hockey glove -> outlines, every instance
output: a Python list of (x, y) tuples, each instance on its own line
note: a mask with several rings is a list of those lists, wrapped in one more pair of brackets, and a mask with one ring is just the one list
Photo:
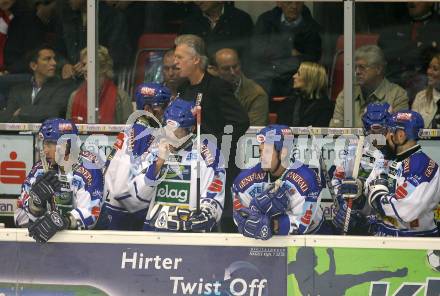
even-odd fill
[(32, 202), (34, 206), (40, 209), (45, 209), (48, 201), (50, 202), (55, 192), (61, 190), (61, 184), (57, 177), (56, 172), (52, 171), (48, 171), (50, 172), (45, 173), (42, 177), (38, 178), (31, 188), (29, 194), (32, 199)]
[(250, 203), (249, 208), (254, 211), (257, 211), (266, 215), (271, 218), (278, 215), (285, 213), (287, 207), (289, 202), (288, 191), (288, 186), (282, 186), (277, 190), (271, 192), (272, 188), (263, 192), (261, 195), (253, 198)]
[[(337, 203), (335, 207), (333, 207), (333, 217), (332, 222), (334, 226), (335, 226), (337, 230), (342, 231), (344, 228), (345, 221), (347, 213), (347, 200), (340, 195), (339, 194), (336, 198)], [(350, 214), (350, 218), (347, 231), (349, 231), (358, 226), (366, 219), (362, 215), (358, 210), (360, 208), (356, 205), (360, 204), (355, 202), (353, 204), (353, 208)]]
[(152, 218), (149, 222), (150, 226), (155, 228), (157, 230), (182, 231), (186, 231), (190, 230), (188, 221), (191, 211), (187, 209), (174, 206), (168, 206), (159, 204), (155, 204), (153, 208), (151, 215)]
[(233, 213), (234, 220), (238, 227), (240, 233), (247, 237), (258, 239), (267, 240), (272, 237), (272, 232), (270, 219), (265, 215), (251, 210), (246, 208), (241, 209)]
[(191, 230), (196, 231), (211, 231), (214, 226), (215, 226), (216, 222), (215, 216), (216, 210), (215, 205), (213, 205), (209, 203), (202, 203), (201, 206), (200, 212), (198, 212), (198, 213), (194, 211), (192, 212), (189, 220), (188, 220)]
[(375, 209), (377, 211), (382, 215), (384, 215), (384, 213), (380, 203), (382, 197), (389, 193), (388, 185), (388, 181), (386, 179), (382, 178), (377, 178), (372, 181), (369, 185), (369, 192), (368, 201), (371, 207)]
[(68, 228), (69, 224), (68, 220), (64, 217), (57, 211), (48, 211), (45, 215), (39, 218), (28, 227), (29, 235), (33, 238), (39, 243), (45, 243), (57, 233), (58, 231), (63, 230)]

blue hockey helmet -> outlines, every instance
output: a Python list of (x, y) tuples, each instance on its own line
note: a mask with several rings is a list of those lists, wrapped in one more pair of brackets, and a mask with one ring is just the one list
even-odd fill
[(290, 128), (285, 125), (271, 124), (261, 129), (257, 134), (257, 141), (259, 144), (266, 143), (273, 143), (274, 145), (275, 150), (279, 152), (282, 149), (284, 140), (286, 135), (290, 135), (293, 136), (293, 134)]
[(368, 104), (365, 112), (362, 117), (363, 125), (365, 130), (368, 131), (372, 130), (385, 128), (387, 123), (390, 116), (390, 105), (387, 103), (372, 103)]
[(170, 126), (178, 127), (189, 128), (195, 125), (195, 117), (193, 111), (195, 104), (191, 102), (178, 98), (177, 97), (166, 109), (164, 115), (164, 119), (167, 125), (172, 125)]
[(136, 89), (135, 94), (136, 106), (137, 110), (143, 110), (145, 105), (166, 105), (170, 101), (171, 95), (171, 91), (167, 87), (157, 83), (148, 82), (150, 83), (143, 83), (139, 85)]
[(69, 120), (60, 118), (52, 118), (44, 121), (41, 126), (39, 132), (39, 138), (45, 141), (52, 141), (56, 142), (61, 136), (69, 134), (76, 135), (78, 134), (78, 130), (75, 124)]
[(420, 131), (424, 126), (424, 121), (422, 117), (418, 112), (411, 110), (402, 110), (392, 114), (389, 119), (387, 126), (394, 133), (396, 129), (400, 129), (404, 130), (406, 135), (408, 139), (413, 140), (418, 140)]

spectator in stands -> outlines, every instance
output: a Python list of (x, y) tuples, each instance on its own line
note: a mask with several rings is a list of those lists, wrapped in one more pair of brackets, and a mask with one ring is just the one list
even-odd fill
[[(79, 60), (80, 51), (87, 45), (86, 31), (87, 32), (86, 14), (87, 10), (87, 0), (70, 0), (68, 1), (58, 1), (57, 13), (59, 25), (57, 25), (56, 42), (57, 50), (67, 59), (63, 61), (62, 74), (63, 79), (79, 76), (81, 76), (82, 66)], [(114, 70), (118, 72), (128, 65), (131, 51), (128, 37), (126, 20), (122, 12), (110, 6), (105, 1), (98, 1), (98, 15), (97, 20), (99, 43), (108, 48), (111, 56), (114, 61)]]
[(436, 129), (440, 128), (440, 51), (433, 56), (431, 61), (427, 70), (427, 74), (428, 80), (427, 88), (423, 90), (417, 94), (412, 106), (412, 110), (420, 113), (423, 118), (425, 128), (432, 128)]
[(293, 88), (292, 92), (281, 104), (278, 109), (278, 123), (290, 126), (302, 127), (306, 126), (327, 127), (333, 113), (333, 105), (328, 96), (327, 80), (328, 80), (325, 68), (319, 64), (311, 62), (303, 62), (293, 77)]
[(33, 123), (41, 122), (48, 118), (55, 117), (64, 117), (68, 98), (74, 86), (70, 80), (64, 81), (60, 81), (55, 75), (56, 66), (55, 53), (53, 49), (46, 45), (42, 45), (34, 50), (30, 56), (30, 61), (29, 66), (33, 73), (32, 78), (25, 82), (16, 85), (12, 87), (8, 95), (7, 109), (0, 112), (0, 122), (28, 122)]
[[(249, 126), (249, 120), (247, 114), (237, 99), (235, 98), (231, 84), (206, 72), (206, 68), (208, 59), (205, 53), (205, 46), (203, 40), (199, 37), (195, 35), (181, 35), (175, 39), (176, 46), (174, 54), (175, 56), (175, 64), (179, 73), (179, 77), (187, 79), (183, 84), (179, 86), (178, 91), (183, 99), (191, 101), (197, 98), (198, 94), (202, 94), (202, 114), (201, 133), (214, 135), (217, 140), (217, 146), (221, 148), (222, 136), (227, 130), (230, 135), (231, 129), (227, 128), (228, 124), (233, 127), (228, 166), (226, 188), (230, 188), (235, 177), (239, 172), (235, 165), (235, 160), (236, 144), (239, 138), (245, 133)], [(234, 226), (232, 219), (232, 198), (229, 190), (226, 190), (225, 208), (223, 212), (222, 223), (222, 231), (229, 232), (233, 230)], [(230, 143), (223, 143), (226, 145)], [(223, 151), (224, 154), (228, 152)]]
[(144, 31), (145, 12), (146, 2), (142, 1), (116, 1), (104, 0), (108, 5), (118, 10), (123, 14), (127, 24), (127, 30), (130, 47), (132, 49), (131, 56), (134, 60), (134, 55), (136, 54), (136, 50), (138, 43), (139, 38)]
[(38, 24), (36, 13), (29, 6), (25, 5), (25, 1), (7, 0), (0, 0), (0, 68), (1, 74), (10, 73), (26, 73), (29, 71), (25, 56), (36, 47), (40, 45), (44, 42), (44, 32)]
[(26, 57), (31, 51), (44, 42), (44, 30), (39, 24), (38, 18), (33, 10), (31, 5), (26, 5), (26, 1), (6, 0), (0, 0), (0, 93), (0, 107), (6, 105), (6, 98), (10, 89), (14, 84), (29, 81), (30, 77), (28, 61)]
[[(99, 97), (96, 103), (99, 108), (98, 114), (97, 123), (106, 124), (114, 123), (119, 124), (125, 123), (130, 115), (133, 111), (133, 107), (129, 96), (125, 91), (118, 88), (113, 81), (113, 62), (107, 49), (103, 46), (99, 46), (97, 53), (98, 68), (99, 72), (98, 76), (99, 90)], [(80, 52), (80, 59), (82, 66), (82, 72), (85, 79), (78, 89), (72, 93), (69, 100), (66, 118), (71, 120), (75, 123), (87, 123), (87, 47)]]
[(36, 15), (38, 19), (39, 25), (44, 32), (45, 36), (45, 41), (51, 45), (54, 45), (55, 41), (56, 23), (56, 10), (57, 0), (33, 0), (35, 9)]
[[(388, 103), (394, 112), (408, 108), (408, 98), (405, 90), (398, 85), (390, 82), (385, 78), (384, 74), (386, 62), (383, 52), (377, 45), (367, 45), (358, 48), (355, 52), (355, 68), (356, 82), (353, 99), (354, 107), (354, 120), (353, 127), (362, 127), (362, 123), (361, 119), (365, 108), (371, 102)], [(344, 102), (343, 91), (341, 91), (336, 100), (336, 104), (333, 116), (330, 122), (330, 127), (344, 127)]]
[(302, 1), (278, 2), (277, 7), (260, 15), (257, 21), (254, 37), (251, 50), (252, 52), (252, 76), (266, 91), (270, 97), (287, 95), (290, 91), (291, 87), (291, 77), (298, 69), (301, 62), (306, 61), (312, 61), (317, 62), (321, 56), (321, 47), (320, 26), (312, 17), (307, 7), (305, 7)]
[(269, 108), (268, 103), (268, 97), (264, 90), (256, 83), (252, 80), (248, 78), (242, 73), (240, 60), (237, 53), (234, 49), (224, 48), (216, 52), (213, 60), (214, 64), (213, 63), (214, 72), (221, 78), (229, 82), (233, 85), (234, 94), (241, 104), (247, 113), (250, 121), (250, 126), (266, 126), (268, 123), (268, 112)]
[(384, 52), (388, 64), (386, 73), (386, 77), (391, 81), (398, 84), (407, 89), (411, 104), (416, 93), (422, 89), (426, 84), (426, 69), (431, 57), (433, 50), (440, 48), (440, 18), (438, 14), (433, 11), (434, 2), (411, 1), (407, 4), (409, 16), (404, 24), (386, 28), (380, 36), (378, 43)]
[(169, 50), (164, 54), (163, 58), (162, 63), (162, 68), (163, 84), (170, 89), (173, 97), (177, 96), (177, 87), (180, 80), (178, 78), (178, 72), (174, 64), (174, 50)]
[(232, 48), (236, 50), (242, 59), (249, 44), (249, 40), (252, 35), (253, 29), (253, 23), (251, 17), (245, 12), (236, 8), (231, 4), (226, 4), (222, 1), (196, 1), (193, 13), (185, 19), (181, 29), (181, 34), (194, 34), (203, 38), (206, 44), (208, 57), (214, 55), (216, 51), (222, 48)]

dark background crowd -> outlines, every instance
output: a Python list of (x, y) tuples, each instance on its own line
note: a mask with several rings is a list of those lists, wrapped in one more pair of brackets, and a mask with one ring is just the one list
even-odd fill
[[(343, 80), (342, 57), (343, 3), (272, 2), (274, 7), (253, 18), (235, 2), (113, 1), (98, 1), (97, 26), (98, 99), (96, 103), (99, 108), (97, 123), (124, 123), (133, 109), (133, 91), (140, 82), (154, 81), (167, 84), (177, 96), (179, 81), (173, 58), (174, 37), (183, 34), (193, 34), (202, 37), (206, 44), (207, 72), (231, 83), (236, 97), (248, 114), (251, 125), (262, 126), (272, 121), (293, 126), (343, 126)], [(87, 64), (86, 37), (87, 31), (86, 0), (0, 0), (0, 122), (40, 122), (49, 117), (70, 117), (77, 123), (87, 123)], [(436, 128), (440, 123), (438, 86), (440, 79), (437, 51), (440, 45), (438, 3), (417, 1), (393, 3), (355, 3), (355, 68), (356, 82), (354, 96), (355, 112), (361, 114), (368, 103), (375, 101), (387, 102), (396, 110), (412, 107), (424, 117), (426, 127)], [(355, 121), (352, 126), (359, 127), (362, 123)]]

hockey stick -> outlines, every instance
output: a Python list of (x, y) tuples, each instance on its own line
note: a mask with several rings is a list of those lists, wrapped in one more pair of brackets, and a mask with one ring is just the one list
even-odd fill
[(312, 144), (318, 155), (319, 152), (319, 169), (321, 174), (321, 171), (323, 175), (332, 200), (335, 201), (336, 194), (335, 193), (333, 185), (332, 186), (331, 181), (327, 168), (327, 166), (324, 160), (321, 149), (319, 149), (319, 145), (317, 145), (316, 136), (311, 126), (308, 127), (309, 130), (309, 134), (311, 135)]
[[(362, 156), (363, 147), (365, 139), (365, 135), (360, 135), (357, 144), (353, 170), (352, 175), (351, 177), (356, 181), (356, 180), (358, 176), (360, 164)], [(353, 197), (347, 199), (347, 210), (344, 223), (343, 231), (343, 235), (346, 235), (348, 231), (351, 213), (353, 202)]]
[(202, 110), (201, 103), (203, 95), (202, 93), (198, 93), (196, 99), (195, 106), (196, 112), (197, 134), (197, 181), (196, 190), (197, 188), (196, 195), (196, 214), (200, 213), (200, 201), (201, 197), (200, 196), (201, 192), (200, 187), (201, 186), (200, 177), (201, 172), (200, 172), (201, 150), (201, 112)]

